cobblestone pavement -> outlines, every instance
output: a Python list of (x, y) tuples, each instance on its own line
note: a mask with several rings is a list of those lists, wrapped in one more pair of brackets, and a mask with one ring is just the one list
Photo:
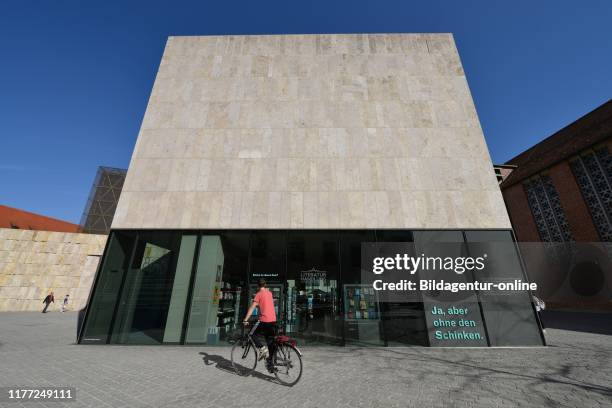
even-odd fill
[(1, 406), (100, 407), (318, 407), (561, 407), (612, 407), (612, 336), (549, 329), (547, 335), (550, 345), (546, 348), (457, 349), (407, 348), (304, 348), (304, 373), (300, 383), (290, 388), (276, 383), (273, 378), (262, 372), (247, 378), (237, 376), (228, 368), (229, 348), (219, 348), (163, 346), (112, 346), (74, 345), (76, 313), (0, 313), (0, 386), (74, 386), (77, 390), (77, 401), (65, 403), (0, 403)]

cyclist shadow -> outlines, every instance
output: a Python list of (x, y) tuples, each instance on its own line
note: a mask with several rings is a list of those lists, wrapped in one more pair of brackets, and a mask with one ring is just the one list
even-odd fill
[[(211, 354), (204, 352), (199, 352), (199, 354), (203, 356), (202, 359), (205, 365), (208, 366), (214, 365), (218, 369), (235, 375), (240, 376), (234, 369), (230, 360), (218, 355)], [(275, 377), (269, 376), (257, 371), (253, 371), (248, 375), (250, 376), (277, 384), (282, 385)]]

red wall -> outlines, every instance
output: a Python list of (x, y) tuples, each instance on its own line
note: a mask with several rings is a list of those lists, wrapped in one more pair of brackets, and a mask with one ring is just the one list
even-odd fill
[(576, 241), (591, 242), (599, 241), (599, 237), (579, 187), (572, 172), (568, 162), (562, 162), (551, 167), (548, 172), (558, 193), (568, 224), (573, 236)]
[[(546, 170), (552, 181), (559, 195), (560, 202), (565, 214), (572, 235), (576, 241), (587, 242), (599, 242), (599, 237), (579, 187), (572, 172), (568, 162), (564, 161), (556, 164)], [(503, 190), (503, 195), (511, 220), (518, 241), (528, 242), (533, 241), (540, 241), (539, 233), (532, 215), (522, 183), (517, 183)]]
[(540, 241), (540, 237), (528, 203), (527, 196), (521, 183), (510, 186), (510, 187), (503, 190), (503, 196), (517, 240), (521, 242), (529, 242)]

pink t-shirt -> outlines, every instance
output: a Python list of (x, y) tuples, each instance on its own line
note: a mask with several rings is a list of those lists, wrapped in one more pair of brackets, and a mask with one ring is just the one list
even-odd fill
[(273, 298), (271, 291), (265, 289), (259, 290), (255, 296), (254, 301), (258, 303), (260, 316), (259, 319), (262, 322), (276, 322), (276, 317)]

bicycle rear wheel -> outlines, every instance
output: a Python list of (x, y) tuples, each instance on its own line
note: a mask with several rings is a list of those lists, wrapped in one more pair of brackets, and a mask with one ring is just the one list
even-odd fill
[(253, 372), (257, 364), (257, 353), (250, 341), (246, 339), (239, 339), (233, 346), (231, 352), (231, 360), (233, 369), (238, 375), (247, 376)]
[(296, 348), (289, 344), (284, 344), (277, 346), (274, 357), (274, 373), (277, 379), (283, 384), (289, 386), (293, 386), (300, 380), (302, 373), (302, 362), (301, 357)]

